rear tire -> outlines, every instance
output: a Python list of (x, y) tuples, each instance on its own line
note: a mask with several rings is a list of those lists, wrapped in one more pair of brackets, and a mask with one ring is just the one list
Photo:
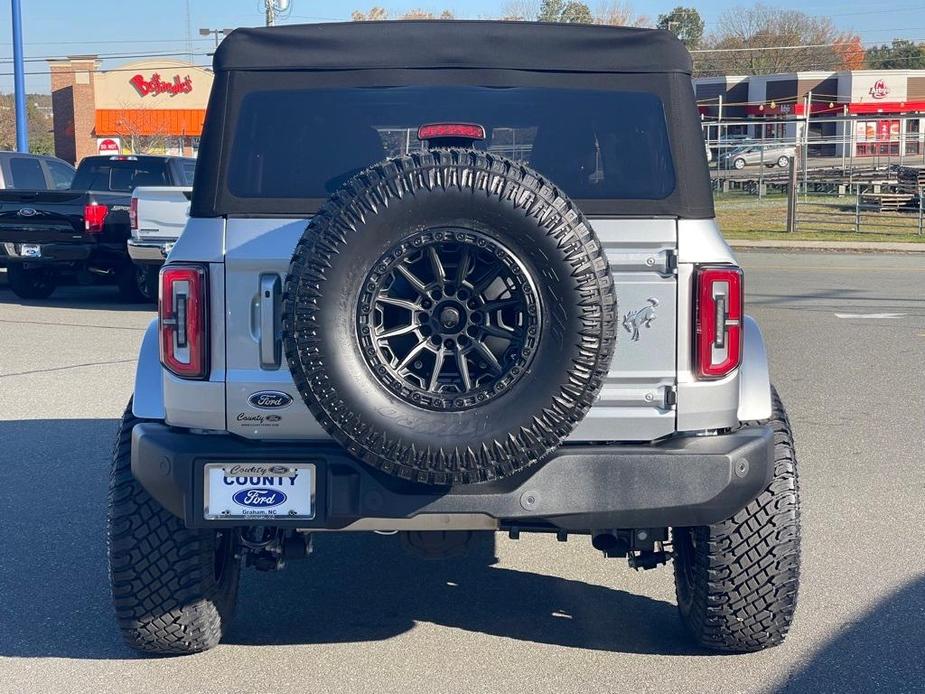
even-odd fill
[(797, 464), (789, 420), (776, 390), (772, 389), (773, 417), (765, 422), (750, 422), (745, 426), (770, 426), (774, 432), (775, 471), (771, 482), (758, 498), (730, 519), (710, 526), (673, 529), (674, 569), (677, 600), (682, 621), (699, 644), (710, 649), (732, 652), (755, 651), (780, 644), (785, 638), (791, 625), (797, 601), (800, 557), (800, 509)]
[(10, 288), (17, 297), (27, 300), (40, 300), (49, 298), (55, 290), (56, 283), (53, 271), (47, 268), (27, 269), (18, 264), (10, 263), (7, 268), (7, 277)]
[(190, 530), (152, 498), (133, 476), (131, 470), (131, 437), (134, 426), (142, 421), (132, 415), (130, 404), (124, 415), (115, 443), (108, 498), (107, 543), (111, 586), (117, 621), (123, 637), (130, 647), (143, 652), (163, 655), (196, 653), (216, 646), (229, 627), (238, 589), (240, 564), (234, 555), (234, 546), (230, 535), (211, 531)]
[(157, 300), (157, 273), (152, 273), (148, 267), (132, 263), (128, 263), (119, 267), (116, 271), (116, 280), (120, 296), (126, 303), (151, 303)]
[(781, 156), (777, 161), (777, 165), (781, 168), (789, 168), (790, 162), (789, 158), (785, 156)]

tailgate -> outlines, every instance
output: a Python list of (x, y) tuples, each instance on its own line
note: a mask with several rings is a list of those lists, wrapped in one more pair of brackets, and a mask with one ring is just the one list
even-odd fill
[[(571, 441), (651, 441), (676, 431), (674, 396), (677, 379), (677, 278), (675, 270), (678, 225), (674, 219), (598, 219), (591, 222), (606, 251), (613, 273), (618, 301), (618, 342), (610, 368), (597, 402), (570, 437)], [(228, 430), (251, 439), (319, 439), (328, 437), (302, 402), (280, 348), (280, 315), (282, 290), (293, 251), (306, 226), (306, 219), (231, 218), (226, 223), (225, 272), (226, 406)], [(274, 409), (255, 409), (250, 398), (263, 391), (287, 394), (289, 398), (274, 396)]]
[(177, 239), (185, 227), (188, 217), (192, 187), (141, 187), (134, 190), (133, 199), (137, 200), (137, 228), (133, 229), (132, 236), (138, 240)]
[(78, 191), (0, 191), (0, 242), (63, 243), (85, 240), (83, 224), (83, 210), (86, 193)]

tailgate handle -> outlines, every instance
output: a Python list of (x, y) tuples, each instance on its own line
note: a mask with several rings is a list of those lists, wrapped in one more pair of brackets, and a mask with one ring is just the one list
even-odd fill
[(261, 367), (265, 369), (276, 369), (280, 367), (281, 347), (281, 342), (278, 336), (279, 332), (279, 313), (281, 286), (281, 281), (279, 276), (275, 274), (265, 274), (260, 276), (260, 295), (259, 302), (260, 310), (259, 315), (260, 335), (259, 346)]

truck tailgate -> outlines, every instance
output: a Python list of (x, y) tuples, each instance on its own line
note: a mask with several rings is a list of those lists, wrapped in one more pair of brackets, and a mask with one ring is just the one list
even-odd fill
[(68, 242), (85, 239), (83, 225), (83, 209), (86, 192), (78, 191), (0, 191), (0, 242), (24, 242), (39, 243)]
[(141, 187), (135, 189), (133, 196), (137, 201), (137, 228), (132, 231), (133, 237), (140, 240), (157, 239), (175, 239), (179, 237), (185, 226), (188, 216), (192, 187)]

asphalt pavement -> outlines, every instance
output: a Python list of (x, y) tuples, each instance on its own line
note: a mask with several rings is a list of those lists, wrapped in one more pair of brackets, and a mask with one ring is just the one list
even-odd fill
[(920, 256), (742, 252), (750, 312), (758, 318), (769, 344), (773, 377), (792, 415), (801, 467), (804, 544), (801, 596), (792, 634), (783, 646), (753, 655), (717, 655), (691, 647), (677, 619), (670, 568), (635, 573), (621, 560), (604, 560), (583, 537), (560, 543), (548, 536), (498, 537), (462, 560), (427, 563), (402, 554), (395, 537), (327, 535), (317, 539), (315, 556), (276, 575), (245, 571), (235, 624), (223, 645), (205, 654), (169, 659), (138, 657), (121, 644), (112, 616), (106, 575), (105, 502), (110, 450), (118, 419), (131, 392), (136, 352), (152, 310), (118, 304), (112, 288), (64, 288), (50, 301), (21, 303), (0, 283), (0, 689), (5, 692), (501, 692), (925, 692), (925, 469), (920, 448), (925, 437), (925, 263)]

